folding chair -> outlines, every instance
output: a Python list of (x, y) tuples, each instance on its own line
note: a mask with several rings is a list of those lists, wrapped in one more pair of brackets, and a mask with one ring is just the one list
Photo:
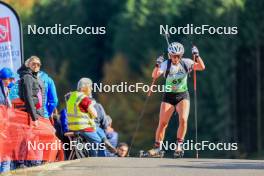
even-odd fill
[(84, 146), (85, 144), (85, 142), (78, 132), (67, 132), (63, 134), (65, 135), (64, 136), (68, 137), (70, 141), (70, 144), (73, 143), (77, 144), (73, 146), (72, 145), (72, 149), (68, 158), (68, 160), (78, 159), (82, 158), (89, 157), (89, 155), (88, 151), (84, 148), (83, 150), (80, 150), (76, 147), (81, 144), (82, 145)]

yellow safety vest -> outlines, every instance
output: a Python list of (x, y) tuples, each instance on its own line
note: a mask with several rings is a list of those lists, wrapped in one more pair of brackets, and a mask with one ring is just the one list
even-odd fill
[(76, 92), (71, 92), (70, 96), (66, 103), (67, 109), (68, 128), (69, 128), (70, 131), (78, 131), (82, 130), (86, 128), (93, 128), (95, 131), (96, 126), (94, 121), (95, 120), (90, 117), (89, 113), (85, 113), (80, 111), (79, 105), (81, 102), (86, 96), (82, 92), (74, 91)]

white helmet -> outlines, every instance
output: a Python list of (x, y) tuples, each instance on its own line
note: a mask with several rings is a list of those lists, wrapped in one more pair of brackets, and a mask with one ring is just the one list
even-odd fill
[(174, 43), (169, 44), (168, 49), (168, 53), (174, 55), (181, 55), (181, 57), (184, 53), (184, 48), (182, 44), (177, 42), (172, 42)]

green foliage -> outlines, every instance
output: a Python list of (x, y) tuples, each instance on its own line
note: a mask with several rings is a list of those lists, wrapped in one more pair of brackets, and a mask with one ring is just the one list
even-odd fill
[[(97, 82), (101, 82), (105, 84), (117, 84), (123, 81), (131, 83), (142, 82), (150, 85), (152, 71), (156, 57), (166, 52), (167, 43), (159, 33), (159, 25), (182, 26), (189, 24), (199, 25), (208, 24), (214, 26), (238, 26), (239, 35), (173, 35), (169, 40), (182, 42), (185, 47), (185, 57), (191, 57), (191, 41), (198, 46), (200, 53), (206, 64), (206, 70), (198, 74), (198, 112), (199, 140), (208, 140), (212, 142), (239, 142), (239, 152), (202, 152), (202, 156), (211, 157), (258, 157), (263, 149), (263, 137), (259, 135), (264, 133), (262, 126), (255, 128), (259, 122), (263, 127), (264, 122), (256, 112), (259, 106), (263, 106), (263, 95), (257, 107), (258, 96), (263, 90), (263, 79), (259, 80), (260, 89), (256, 89), (256, 81), (257, 75), (263, 75), (263, 69), (256, 73), (257, 63), (263, 67), (263, 60), (257, 62), (257, 58), (263, 57), (263, 29), (264, 5), (262, 0), (215, 0), (211, 1), (205, 0), (154, 0), (150, 1), (144, 0), (99, 0), (95, 1), (89, 0), (67, 0), (35, 1), (31, 0), (27, 6), (22, 8), (18, 1), (9, 1), (19, 12), (23, 18), (24, 30), (25, 56), (38, 55), (43, 61), (45, 70), (55, 79), (61, 102), (63, 102), (63, 95), (68, 91), (75, 89), (77, 81), (82, 77), (90, 77)], [(120, 140), (129, 143), (135, 130), (137, 119), (141, 111), (146, 97), (145, 93), (97, 93), (98, 100), (103, 104), (107, 112), (113, 119), (113, 126), (120, 134)], [(57, 23), (63, 25), (76, 24), (82, 26), (106, 26), (108, 32), (103, 36), (79, 36), (75, 35), (67, 36), (34, 36), (26, 34), (26, 25), (31, 24), (42, 26), (51, 26)], [(141, 122), (141, 126), (136, 138), (133, 153), (142, 148), (147, 149), (152, 146), (156, 125), (157, 127), (161, 94), (153, 94), (147, 107), (146, 112)], [(177, 118), (174, 117), (167, 131), (167, 140), (175, 141)], [(187, 139), (194, 139), (194, 126), (193, 103), (192, 105), (189, 119)], [(193, 89), (192, 78), (189, 78), (189, 90), (193, 101)], [(157, 84), (162, 84), (164, 80), (160, 80)], [(260, 147), (256, 147), (262, 139)]]

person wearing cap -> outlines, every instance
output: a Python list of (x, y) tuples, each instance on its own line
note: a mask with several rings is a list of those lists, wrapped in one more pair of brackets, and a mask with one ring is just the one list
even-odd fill
[(7, 68), (5, 67), (0, 70), (0, 105), (5, 105), (9, 107), (11, 107), (11, 102), (8, 95), (9, 95), (9, 90), (10, 86), (14, 80), (15, 78), (14, 74), (10, 68)]

